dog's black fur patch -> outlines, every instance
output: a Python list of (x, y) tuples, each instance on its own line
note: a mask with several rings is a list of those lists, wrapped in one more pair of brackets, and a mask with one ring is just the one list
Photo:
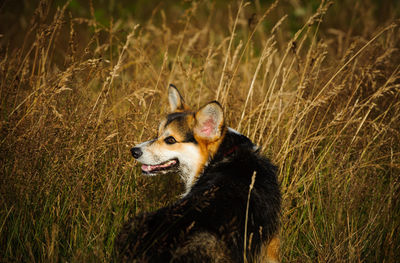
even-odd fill
[(247, 243), (250, 247), (246, 251), (247, 259), (250, 263), (260, 251), (262, 244), (268, 243), (278, 230), (281, 198), (276, 176), (276, 169), (269, 160), (259, 155), (255, 149), (254, 144), (245, 136), (228, 131), (216, 154), (197, 181), (188, 194), (174, 204), (151, 213), (140, 214), (126, 223), (115, 241), (117, 257), (119, 261), (128, 262), (244, 262), (244, 238), (246, 209), (249, 189), (252, 176), (256, 172), (255, 184), (251, 192), (248, 215), (247, 228)]

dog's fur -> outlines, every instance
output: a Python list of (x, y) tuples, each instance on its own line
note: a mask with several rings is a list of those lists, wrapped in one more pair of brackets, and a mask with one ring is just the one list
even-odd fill
[[(134, 147), (131, 152), (142, 164), (142, 171), (148, 174), (156, 174), (175, 171), (180, 174), (186, 186), (185, 194), (174, 204), (150, 213), (140, 214), (126, 223), (115, 241), (118, 260), (125, 262), (245, 262), (278, 262), (279, 239), (277, 237), (281, 198), (274, 167), (269, 160), (259, 155), (258, 149), (247, 137), (225, 126), (222, 109), (218, 102), (210, 102), (195, 113), (190, 111), (176, 88), (171, 85), (169, 89), (169, 100), (172, 112), (161, 123), (157, 138)], [(252, 177), (256, 178), (250, 190)], [(246, 221), (246, 210), (248, 210), (248, 216)], [(248, 201), (249, 189), (251, 197)]]

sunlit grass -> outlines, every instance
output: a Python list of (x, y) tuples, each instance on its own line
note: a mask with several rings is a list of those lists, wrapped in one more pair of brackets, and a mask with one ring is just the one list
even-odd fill
[[(400, 124), (400, 63), (398, 10), (381, 23), (368, 10), (369, 0), (350, 8), (336, 3), (324, 3), (312, 9), (297, 9), (279, 2), (265, 5), (240, 2), (230, 4), (205, 2), (180, 5), (181, 9), (164, 6), (155, 8), (152, 16), (143, 22), (115, 17), (105, 25), (96, 20), (96, 6), (90, 5), (87, 17), (83, 18), (71, 13), (68, 4), (46, 12), (48, 3), (43, 0), (32, 17), (24, 18), (32, 23), (21, 33), (23, 41), (17, 45), (8, 45), (2, 42), (0, 68), (1, 129), (0, 142), (1, 184), (0, 189), (0, 260), (5, 261), (54, 262), (61, 261), (84, 262), (111, 261), (114, 239), (123, 222), (135, 213), (153, 210), (175, 201), (182, 189), (178, 177), (171, 175), (153, 178), (143, 177), (129, 154), (130, 147), (155, 135), (158, 119), (168, 111), (166, 88), (172, 82), (181, 90), (187, 103), (196, 108), (210, 100), (218, 99), (223, 105), (228, 124), (251, 138), (278, 167), (283, 197), (282, 225), (280, 234), (282, 241), (281, 255), (284, 262), (395, 262), (400, 256), (399, 218)], [(365, 17), (365, 21), (350, 17), (349, 28), (333, 28), (333, 17), (351, 13), (352, 9)], [(302, 14), (293, 31), (293, 8)]]

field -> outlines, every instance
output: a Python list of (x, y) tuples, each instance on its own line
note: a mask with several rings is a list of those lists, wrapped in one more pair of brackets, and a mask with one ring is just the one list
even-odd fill
[(113, 241), (123, 222), (136, 213), (153, 210), (174, 202), (183, 189), (178, 176), (144, 177), (129, 152), (131, 146), (155, 136), (159, 118), (168, 112), (166, 89), (169, 83), (175, 84), (183, 94), (186, 102), (195, 109), (216, 98), (224, 107), (227, 124), (253, 139), (279, 168), (279, 178), (283, 199), (280, 236), (282, 241), (281, 262), (398, 262), (400, 255), (400, 87), (400, 3), (396, 1), (268, 1), (176, 1), (172, 2), (144, 1), (4, 1), (0, 8), (0, 262), (107, 262), (113, 259)]

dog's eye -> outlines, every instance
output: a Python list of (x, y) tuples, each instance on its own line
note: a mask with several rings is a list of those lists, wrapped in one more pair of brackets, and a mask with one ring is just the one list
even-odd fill
[(175, 138), (171, 136), (168, 137), (164, 139), (165, 143), (169, 144), (173, 144), (177, 142)]

